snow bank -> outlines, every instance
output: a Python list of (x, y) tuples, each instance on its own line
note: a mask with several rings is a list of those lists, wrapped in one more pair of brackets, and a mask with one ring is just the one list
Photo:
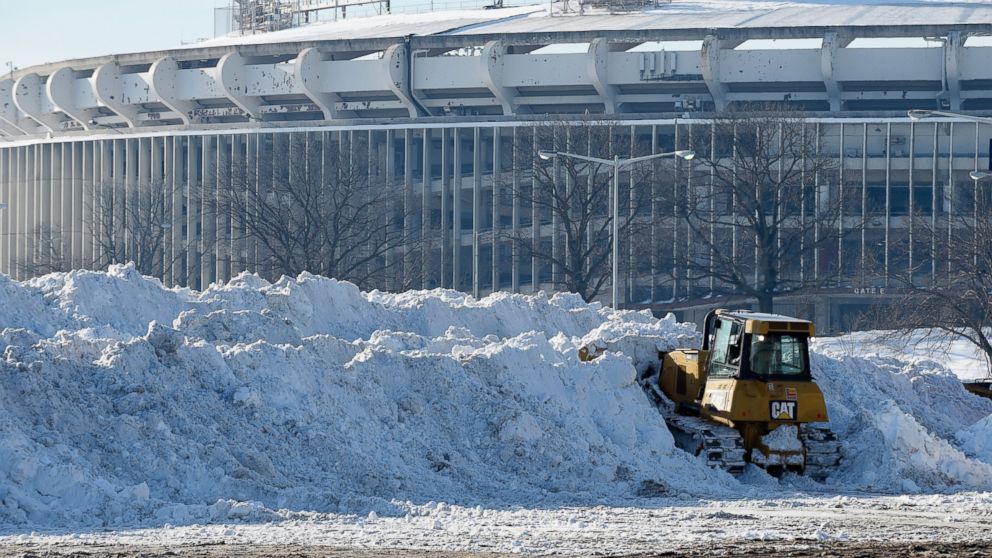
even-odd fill
[(832, 427), (844, 443), (842, 467), (827, 482), (841, 487), (891, 492), (916, 492), (922, 490), (970, 489), (992, 490), (992, 461), (976, 460), (966, 455), (968, 449), (957, 440), (957, 433), (970, 427), (983, 431), (986, 438), (992, 435), (992, 424), (983, 424), (982, 419), (992, 413), (992, 401), (972, 395), (964, 390), (958, 378), (941, 364), (912, 357), (904, 359), (875, 356), (854, 356), (816, 344), (812, 360), (814, 377), (824, 393)]
[(324, 512), (398, 514), (405, 506), (434, 500), (472, 505), (557, 504), (633, 498), (647, 485), (656, 493), (729, 494), (736, 481), (675, 449), (671, 436), (638, 387), (630, 359), (612, 354), (585, 364), (576, 355), (582, 343), (642, 334), (654, 347), (671, 349), (693, 333), (690, 327), (632, 312), (616, 313), (565, 294), (549, 297), (496, 294), (480, 301), (456, 292), (361, 293), (351, 284), (306, 275), (270, 284), (248, 274), (202, 293), (166, 288), (123, 265), (106, 273), (80, 272), (52, 275), (23, 284), (1, 279), (0, 340), (6, 348), (0, 370), (0, 523), (40, 525), (119, 525), (267, 519), (278, 509)]
[[(724, 498), (771, 491), (768, 479), (750, 475), (739, 481), (674, 448), (672, 437), (635, 382), (636, 370), (660, 351), (699, 343), (694, 327), (636, 312), (615, 312), (572, 295), (528, 296), (499, 293), (480, 300), (455, 292), (362, 293), (351, 284), (307, 275), (271, 284), (249, 274), (203, 292), (166, 288), (125, 265), (102, 272), (55, 274), (20, 284), (0, 276), (0, 500), (0, 525), (22, 528), (159, 525), (307, 517), (303, 512), (396, 516), (435, 502), (492, 508), (627, 505), (650, 497), (684, 495)], [(992, 466), (987, 444), (992, 403), (965, 393), (953, 376), (937, 364), (821, 353), (814, 356), (815, 373), (826, 394), (833, 424), (844, 443), (845, 463), (828, 481), (828, 486), (889, 491), (992, 489)], [(607, 351), (593, 362), (581, 362), (577, 353), (584, 346)]]

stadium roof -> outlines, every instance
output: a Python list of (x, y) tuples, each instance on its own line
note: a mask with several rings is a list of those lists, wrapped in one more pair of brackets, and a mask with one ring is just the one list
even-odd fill
[[(760, 0), (673, 0), (673, 2), (648, 11), (622, 14), (588, 11), (584, 14), (557, 12), (549, 16), (548, 4), (489, 10), (462, 10), (414, 14), (395, 14), (326, 22), (278, 32), (246, 36), (227, 36), (188, 46), (197, 48), (232, 45), (390, 38), (409, 36), (476, 36), (480, 35), (588, 33), (592, 31), (643, 32), (685, 31), (690, 30), (710, 32), (714, 30), (873, 27), (988, 26), (992, 32), (992, 5), (986, 2), (972, 1), (945, 2), (920, 0), (885, 1), (855, 0), (785, 1)], [(683, 34), (677, 38), (689, 38), (691, 34)]]

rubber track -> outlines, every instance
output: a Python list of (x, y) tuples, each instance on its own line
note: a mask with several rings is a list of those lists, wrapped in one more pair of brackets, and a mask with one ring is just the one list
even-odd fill
[(805, 470), (806, 474), (815, 480), (822, 481), (841, 463), (841, 444), (834, 433), (828, 428), (805, 424), (801, 424), (800, 436), (806, 449), (806, 465)]
[[(675, 440), (682, 449), (704, 458), (710, 467), (722, 469), (733, 475), (741, 475), (746, 467), (745, 452), (742, 438), (736, 430), (701, 418), (681, 415), (676, 412), (674, 404), (661, 392), (657, 385), (657, 374), (642, 379), (640, 385), (663, 417)], [(684, 440), (692, 440), (692, 447), (687, 447)]]

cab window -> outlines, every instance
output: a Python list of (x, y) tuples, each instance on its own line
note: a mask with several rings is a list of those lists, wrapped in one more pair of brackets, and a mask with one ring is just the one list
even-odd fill
[(803, 376), (809, 373), (806, 361), (806, 337), (782, 333), (771, 333), (762, 335), (756, 335), (752, 337), (750, 356), (750, 367), (753, 374), (762, 377)]
[(739, 367), (741, 330), (740, 324), (726, 319), (720, 319), (716, 325), (716, 333), (714, 337), (711, 356), (710, 375), (717, 377), (730, 377), (736, 375)]

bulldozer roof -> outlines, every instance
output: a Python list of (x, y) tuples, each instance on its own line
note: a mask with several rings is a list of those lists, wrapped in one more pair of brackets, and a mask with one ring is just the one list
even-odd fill
[(745, 330), (751, 333), (766, 333), (770, 331), (791, 331), (803, 333), (807, 333), (812, 336), (815, 332), (812, 322), (808, 320), (776, 314), (753, 312), (746, 310), (721, 310), (716, 313), (721, 316), (742, 321), (746, 323)]

